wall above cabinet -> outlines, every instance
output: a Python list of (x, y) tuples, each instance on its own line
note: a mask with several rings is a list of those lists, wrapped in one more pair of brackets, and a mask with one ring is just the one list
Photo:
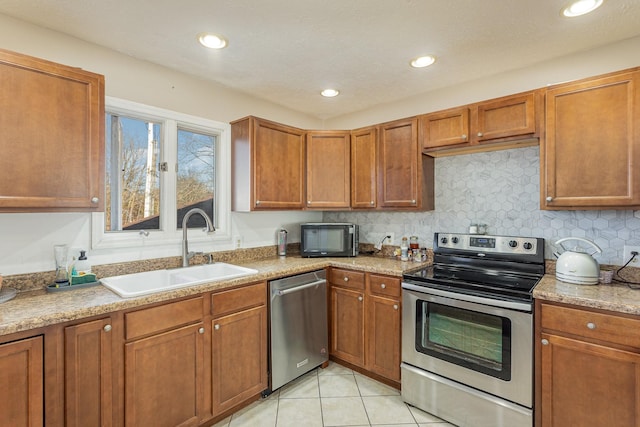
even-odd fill
[(5, 50), (0, 50), (0, 73), (2, 77), (0, 84), (0, 131), (0, 212), (100, 211), (104, 209), (104, 76)]

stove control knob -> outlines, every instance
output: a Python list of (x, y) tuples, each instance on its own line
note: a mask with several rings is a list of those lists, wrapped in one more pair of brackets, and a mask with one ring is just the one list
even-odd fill
[(508, 243), (509, 247), (514, 248), (516, 248), (518, 246), (518, 242), (515, 240), (510, 240)]
[(523, 248), (526, 250), (530, 250), (534, 247), (533, 246), (531, 242), (526, 242), (523, 244)]
[(452, 237), (452, 239), (451, 239), (453, 244), (457, 244), (459, 242), (459, 238), (457, 237)]
[(446, 245), (448, 243), (448, 239), (446, 237), (442, 237), (440, 241), (441, 241), (441, 243)]

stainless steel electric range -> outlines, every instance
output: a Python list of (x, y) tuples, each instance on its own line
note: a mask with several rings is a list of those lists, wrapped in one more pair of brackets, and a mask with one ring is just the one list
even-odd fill
[(406, 402), (462, 427), (533, 426), (533, 307), (532, 290), (544, 274), (544, 240), (539, 238), (441, 233), (434, 233), (434, 262), (432, 266), (403, 276), (402, 363), (402, 396)]

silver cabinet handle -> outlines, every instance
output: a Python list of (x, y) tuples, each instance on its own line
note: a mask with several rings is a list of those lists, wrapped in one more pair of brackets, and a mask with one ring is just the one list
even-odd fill
[(363, 297), (361, 296), (359, 296), (358, 299), (358, 301), (363, 301)]
[(108, 324), (104, 326), (103, 329), (106, 332), (110, 332), (112, 330), (112, 326), (109, 324)]
[(477, 135), (478, 137), (482, 137), (483, 135), (483, 133), (482, 132), (478, 132)]
[(372, 201), (374, 200), (370, 201), (370, 205), (374, 205), (374, 201)]
[(415, 204), (416, 202), (415, 198), (414, 200), (413, 198), (411, 201), (412, 204)]
[(204, 334), (205, 330), (202, 326), (201, 328), (198, 329), (198, 331), (200, 334)]
[(312, 203), (309, 199), (307, 202), (308, 206), (309, 205)]
[(464, 140), (468, 139), (467, 138), (467, 136), (468, 135), (465, 134), (461, 135), (461, 139)]
[(261, 203), (258, 199), (256, 202), (256, 205), (259, 205)]
[(398, 305), (396, 304), (394, 304), (393, 307), (394, 310), (398, 310)]
[(220, 328), (220, 326), (221, 325), (218, 324), (214, 325), (214, 329), (217, 330), (221, 329)]
[(345, 276), (343, 280), (346, 282), (350, 281), (349, 280), (349, 278)]
[(590, 322), (586, 324), (587, 328), (592, 330), (596, 329), (596, 327), (595, 323)]
[(553, 201), (553, 197), (549, 196), (547, 198), (546, 196), (546, 201), (549, 202)]
[(379, 286), (383, 289), (387, 288), (386, 287), (386, 284), (383, 283)]
[(92, 203), (97, 204), (99, 202), (99, 198), (97, 197), (93, 197), (91, 200)]
[(541, 341), (542, 345), (549, 345), (549, 341), (546, 339), (542, 339)]

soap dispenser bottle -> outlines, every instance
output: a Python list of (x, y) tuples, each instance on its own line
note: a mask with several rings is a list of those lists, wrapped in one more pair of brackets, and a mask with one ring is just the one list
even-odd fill
[(91, 265), (87, 259), (86, 252), (85, 250), (81, 250), (80, 255), (78, 259), (75, 264), (75, 269), (78, 275), (82, 275), (91, 273)]

